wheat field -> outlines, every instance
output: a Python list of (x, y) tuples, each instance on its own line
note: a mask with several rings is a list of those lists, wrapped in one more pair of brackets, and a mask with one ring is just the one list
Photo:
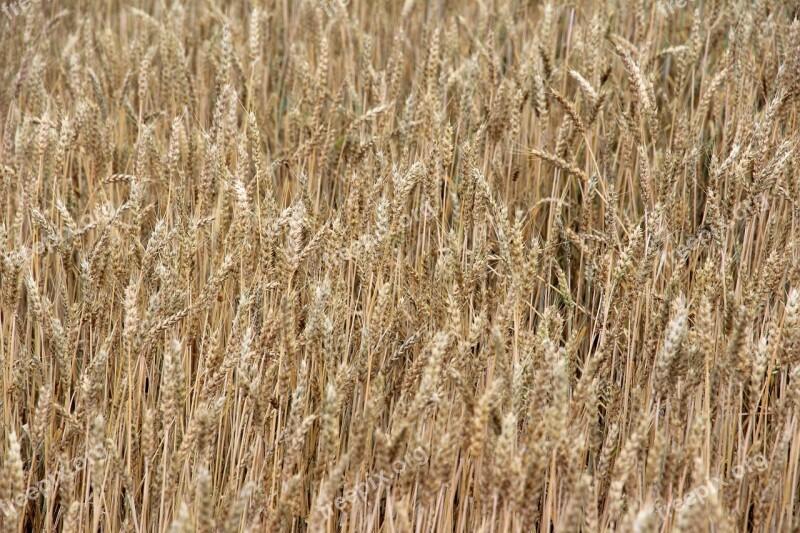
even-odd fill
[(796, 0), (577, 0), (570, 2), (507, 0), (256, 0), (245, 2), (127, 0), (3, 0), (0, 17), (0, 531), (250, 532), (663, 532), (800, 531), (800, 116), (800, 3)]

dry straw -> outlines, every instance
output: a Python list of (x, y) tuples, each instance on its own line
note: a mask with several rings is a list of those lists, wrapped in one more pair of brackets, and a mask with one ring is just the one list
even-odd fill
[[(202, 531), (400, 531), (787, 531), (800, 529), (797, 459), (800, 395), (799, 145), (800, 31), (795, 1), (711, 0), (663, 13), (657, 1), (536, 2), (265, 0), (243, 3), (66, 1), (35, 4), (0, 30), (0, 525), (1, 531)], [(699, 499), (691, 495), (756, 456), (767, 464)], [(424, 450), (426, 462), (403, 461), (413, 450)], [(365, 486), (364, 496), (347, 500), (351, 488)]]

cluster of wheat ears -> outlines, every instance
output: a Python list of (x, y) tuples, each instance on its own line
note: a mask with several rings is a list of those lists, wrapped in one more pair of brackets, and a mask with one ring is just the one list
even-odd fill
[(62, 0), (32, 4), (0, 31), (0, 531), (47, 531), (326, 531), (430, 532), (785, 531), (800, 527), (800, 418), (800, 29), (798, 0), (703, 1), (664, 11), (655, 0), (553, 1), (370, 0), (134, 1)]

